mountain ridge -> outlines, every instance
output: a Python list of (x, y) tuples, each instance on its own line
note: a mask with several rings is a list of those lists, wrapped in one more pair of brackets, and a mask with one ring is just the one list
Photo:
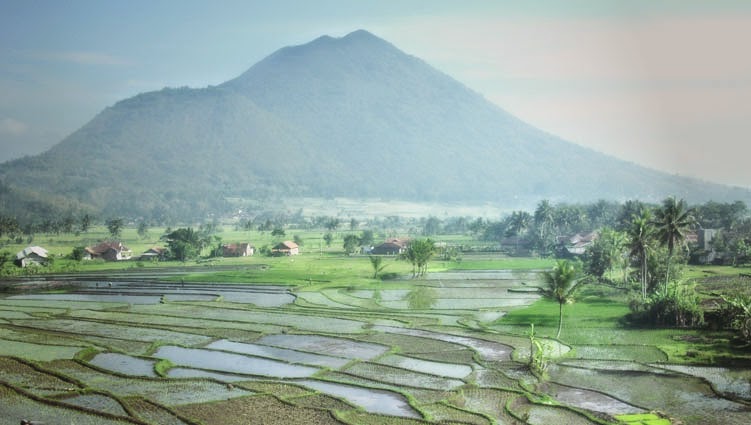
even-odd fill
[(120, 101), (100, 112), (88, 123), (43, 154), (0, 164), (0, 179), (13, 186), (66, 196), (109, 214), (161, 216), (178, 207), (202, 216), (226, 210), (228, 195), (265, 199), (284, 196), (373, 197), (411, 200), (485, 202), (529, 204), (540, 199), (574, 202), (602, 199), (621, 200), (639, 198), (650, 202), (672, 194), (696, 202), (707, 200), (751, 200), (751, 191), (665, 174), (587, 149), (535, 128), (429, 64), (366, 31), (358, 30), (340, 38), (323, 36), (305, 44), (281, 48), (229, 81), (203, 89), (169, 88), (140, 94)]

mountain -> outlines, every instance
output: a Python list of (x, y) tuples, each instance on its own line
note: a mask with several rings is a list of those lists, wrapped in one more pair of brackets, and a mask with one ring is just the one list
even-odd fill
[(341, 38), (321, 37), (304, 45), (281, 48), (234, 79), (217, 86), (198, 89), (172, 88), (140, 94), (109, 107), (47, 152), (0, 165), (0, 180), (15, 188), (60, 195), (107, 214), (147, 216), (159, 219), (181, 213), (199, 216), (227, 210), (227, 197), (274, 199), (281, 196), (370, 197), (424, 201), (492, 202), (510, 205), (529, 205), (543, 198), (569, 202), (630, 199), (657, 200), (672, 194), (693, 202), (751, 200), (751, 192), (658, 172), (589, 150), (546, 133), (518, 119), (455, 80), (370, 33), (360, 30)]

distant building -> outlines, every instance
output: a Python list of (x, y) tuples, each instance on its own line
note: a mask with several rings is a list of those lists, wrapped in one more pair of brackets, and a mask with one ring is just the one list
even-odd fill
[(599, 235), (597, 231), (583, 234), (577, 234), (569, 238), (567, 242), (565, 247), (568, 253), (574, 255), (580, 255), (584, 254), (587, 248), (598, 238)]
[(222, 244), (222, 257), (238, 257), (253, 256), (255, 252), (255, 247), (248, 243), (234, 243), (230, 244)]
[(153, 247), (143, 253), (139, 258), (139, 260), (154, 260), (159, 261), (165, 259), (167, 252), (166, 248), (158, 247)]
[(289, 241), (284, 241), (274, 246), (272, 250), (272, 255), (279, 256), (284, 256), (299, 255), (299, 246), (295, 242)]
[(719, 232), (719, 229), (700, 229), (696, 231), (697, 236), (696, 241), (700, 249), (707, 250), (713, 250), (712, 243)]
[(686, 242), (695, 247), (694, 255), (697, 262), (701, 264), (709, 264), (717, 261), (722, 262), (722, 257), (714, 248), (712, 242), (719, 233), (719, 229), (699, 229), (686, 235)]
[(42, 247), (36, 246), (29, 246), (16, 254), (15, 264), (21, 267), (26, 267), (31, 264), (42, 265), (46, 265), (48, 262), (48, 251)]
[(410, 241), (406, 239), (393, 238), (387, 240), (380, 244), (376, 246), (371, 250), (371, 254), (378, 255), (398, 255), (404, 253), (408, 247)]
[(127, 260), (132, 257), (132, 251), (121, 242), (117, 241), (110, 241), (106, 242), (103, 242), (95, 246), (85, 248), (86, 253), (83, 259), (103, 259), (107, 261), (116, 261)]

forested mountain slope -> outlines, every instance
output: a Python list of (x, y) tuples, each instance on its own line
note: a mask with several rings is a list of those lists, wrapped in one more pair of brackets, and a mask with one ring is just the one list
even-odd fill
[(636, 198), (653, 201), (672, 194), (696, 202), (708, 200), (750, 200), (749, 191), (661, 173), (606, 156), (565, 141), (526, 124), (448, 76), (364, 30), (339, 38), (321, 37), (307, 44), (280, 49), (235, 79), (214, 87), (169, 89), (137, 95), (109, 107), (49, 151), (0, 165), (0, 179), (12, 187), (63, 196), (106, 213), (158, 218), (179, 211), (200, 217), (227, 209), (226, 196), (272, 199), (278, 196), (337, 196), (436, 201), (495, 202), (523, 205), (544, 198), (565, 202)]

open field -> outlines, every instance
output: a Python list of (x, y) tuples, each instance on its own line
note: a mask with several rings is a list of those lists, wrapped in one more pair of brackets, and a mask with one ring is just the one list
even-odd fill
[[(539, 283), (537, 271), (550, 260), (489, 258), (484, 255), (458, 263), (434, 261), (427, 279), (412, 280), (408, 264), (391, 260), (386, 270), (403, 277), (388, 281), (373, 280), (368, 258), (309, 254), (295, 257), (273, 258), (256, 257), (195, 266), (175, 273), (171, 268), (135, 268), (57, 277), (69, 285), (66, 291), (8, 293), (0, 302), (0, 418), (0, 424), (15, 424), (23, 417), (40, 420), (61, 417), (79, 423), (191, 424), (264, 423), (381, 424), (441, 423), (446, 424), (617, 424), (616, 416), (659, 411), (686, 424), (747, 424), (751, 418), (750, 353), (731, 348), (727, 333), (702, 330), (628, 329), (619, 320), (628, 310), (622, 290), (587, 285), (566, 309), (561, 341), (552, 340), (557, 323), (557, 304), (539, 298), (531, 289)], [(530, 322), (547, 350), (548, 375), (544, 380), (527, 370)], [(410, 304), (410, 294), (418, 290), (421, 299), (419, 309)]]

